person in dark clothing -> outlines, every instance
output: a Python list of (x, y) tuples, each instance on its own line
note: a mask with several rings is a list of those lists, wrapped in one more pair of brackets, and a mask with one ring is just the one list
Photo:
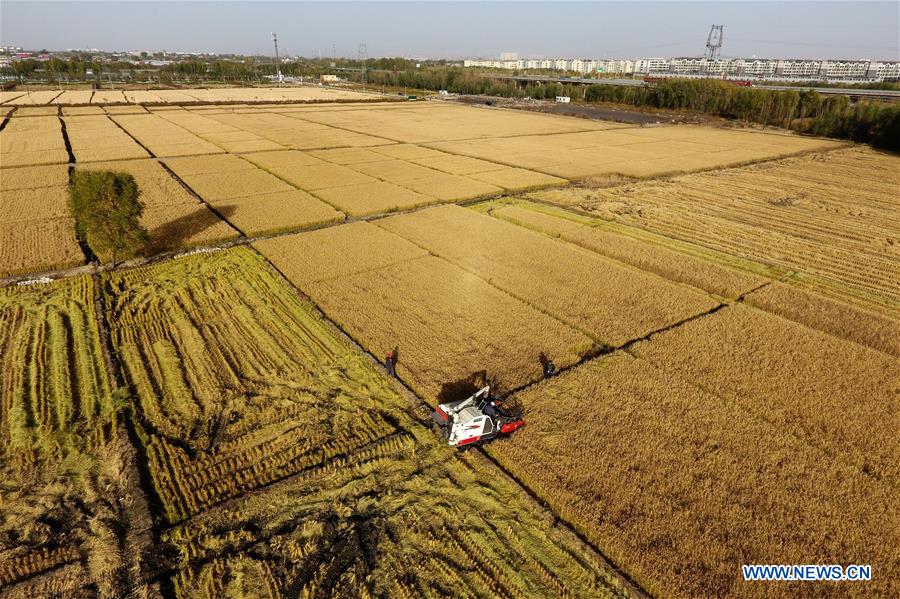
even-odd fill
[(396, 369), (395, 371), (396, 363), (395, 351), (388, 351), (385, 360), (385, 364), (387, 371), (390, 376), (396, 377)]
[(544, 378), (550, 378), (555, 372), (555, 364), (549, 358), (545, 366), (544, 373)]
[(539, 355), (539, 359), (541, 366), (544, 378), (550, 378), (555, 372), (555, 366), (551, 359), (542, 351)]

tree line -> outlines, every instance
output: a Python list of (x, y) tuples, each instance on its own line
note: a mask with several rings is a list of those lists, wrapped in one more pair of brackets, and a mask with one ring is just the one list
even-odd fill
[(720, 80), (705, 80), (671, 79), (652, 86), (631, 87), (593, 84), (585, 92), (585, 100), (589, 102), (610, 102), (641, 107), (694, 111), (736, 120), (786, 128), (812, 134), (869, 143), (877, 147), (900, 151), (900, 105), (877, 102), (862, 101), (851, 105), (847, 96), (839, 95), (824, 96), (812, 90), (774, 90), (737, 86)]

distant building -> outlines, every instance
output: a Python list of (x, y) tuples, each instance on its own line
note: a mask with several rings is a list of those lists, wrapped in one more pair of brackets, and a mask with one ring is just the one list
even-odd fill
[(900, 80), (900, 62), (880, 62), (870, 64), (870, 73), (874, 73), (874, 78), (877, 80), (892, 81)]
[(517, 52), (502, 52), (500, 55), (500, 61), (517, 61), (519, 57)]
[(644, 74), (666, 72), (669, 70), (669, 61), (663, 58), (644, 58), (636, 61), (635, 64), (634, 72)]
[(464, 66), (513, 70), (554, 70), (567, 72), (627, 75), (634, 74), (660, 76), (695, 77), (725, 77), (731, 79), (751, 79), (781, 81), (890, 81), (900, 80), (900, 61), (842, 60), (814, 60), (742, 58), (709, 60), (701, 57), (643, 58), (637, 60), (605, 59), (511, 59), (503, 59), (513, 53), (503, 53), (500, 60), (469, 59), (464, 61)]
[(805, 79), (814, 79), (818, 78), (822, 70), (823, 61), (811, 60), (781, 60), (775, 74), (784, 77)]
[(320, 76), (320, 83), (327, 84), (337, 83), (341, 80), (337, 75), (329, 74), (325, 74)]

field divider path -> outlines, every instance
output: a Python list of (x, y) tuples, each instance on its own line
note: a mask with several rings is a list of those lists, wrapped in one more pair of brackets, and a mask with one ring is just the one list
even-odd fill
[[(577, 540), (578, 544), (604, 567), (613, 579), (629, 594), (640, 599), (647, 599), (652, 596), (617, 565), (595, 544), (578, 530), (575, 526), (552, 511), (547, 502), (515, 476), (504, 468), (481, 448), (477, 448), (477, 455), (494, 466), (497, 472), (523, 491), (535, 507), (552, 519), (553, 526), (571, 539)], [(253, 249), (279, 277), (285, 285), (311, 306), (314, 313), (325, 322), (340, 339), (368, 359), (373, 368), (392, 380), (394, 386), (409, 402), (409, 413), (413, 416), (413, 420), (433, 433), (435, 432), (430, 416), (432, 406), (424, 399), (418, 395), (398, 376), (391, 377), (382, 362), (373, 354), (367, 350), (338, 323), (326, 315), (314, 301), (288, 279), (280, 269), (254, 247)], [(579, 363), (585, 362), (593, 358), (583, 358)]]
[(16, 111), (19, 108), (16, 106), (11, 109), (0, 121), (0, 132), (4, 129), (10, 120), (10, 118)]
[[(300, 234), (344, 225), (359, 221), (370, 222), (396, 215), (412, 213), (432, 208), (435, 205), (424, 205), (402, 210), (358, 216), (347, 216), (344, 221), (332, 222), (298, 230), (279, 231), (272, 233), (255, 236), (242, 235), (236, 238), (215, 243), (175, 249), (136, 258), (116, 264), (110, 263), (100, 264), (95, 262), (70, 268), (26, 273), (0, 278), (0, 287), (24, 284), (46, 278), (57, 280), (98, 273), (126, 270), (160, 263), (192, 254), (219, 251), (238, 246), (250, 245), (254, 242)], [(481, 197), (447, 203), (465, 207), (483, 202), (515, 195), (503, 193), (493, 197)], [(187, 188), (192, 195), (197, 195)], [(159, 163), (165, 169), (165, 164)], [(238, 230), (234, 225), (228, 224)], [(131, 159), (121, 160), (125, 162)]]
[[(76, 166), (76, 160), (68, 133), (67, 126), (62, 114), (62, 107), (57, 108), (57, 117), (59, 120), (61, 128), (61, 133), (66, 151), (68, 156), (68, 183), (71, 185)], [(100, 264), (96, 256), (87, 243), (76, 236), (77, 243), (83, 255), (85, 264)]]
[(45, 103), (45, 105), (50, 105), (66, 91), (64, 90), (58, 93)]

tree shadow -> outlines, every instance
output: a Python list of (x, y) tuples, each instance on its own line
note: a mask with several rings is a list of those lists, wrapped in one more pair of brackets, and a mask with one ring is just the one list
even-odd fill
[(191, 243), (194, 237), (230, 218), (237, 209), (233, 206), (225, 206), (217, 207), (215, 213), (204, 205), (198, 204), (195, 209), (188, 213), (179, 217), (161, 224), (148, 231), (149, 239), (147, 249), (148, 253), (180, 249), (190, 244), (197, 246), (197, 242)]

